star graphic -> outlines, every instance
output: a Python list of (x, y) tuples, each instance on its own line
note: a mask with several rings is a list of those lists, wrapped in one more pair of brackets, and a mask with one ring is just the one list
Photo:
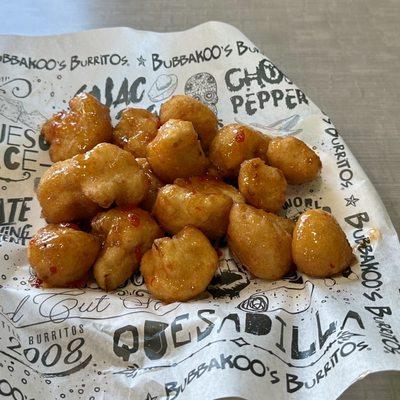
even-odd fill
[(238, 346), (241, 347), (249, 345), (249, 344), (246, 340), (241, 337), (236, 339), (232, 339), (230, 340)]
[(154, 396), (154, 397), (149, 393), (148, 392), (146, 399), (144, 400), (157, 400), (157, 396)]
[(346, 207), (351, 205), (355, 207), (356, 206), (356, 202), (359, 201), (359, 198), (355, 198), (354, 195), (352, 195), (348, 198), (344, 198), (344, 199), (346, 202)]
[(145, 66), (146, 58), (145, 60), (141, 54), (139, 58), (137, 58), (138, 64), (138, 66)]

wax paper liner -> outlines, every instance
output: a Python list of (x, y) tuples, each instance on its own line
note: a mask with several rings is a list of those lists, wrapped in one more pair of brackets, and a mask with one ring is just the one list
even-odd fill
[[(328, 117), (237, 29), (222, 23), (210, 22), (184, 32), (170, 33), (144, 32), (126, 28), (106, 29), (58, 36), (40, 37), (0, 36), (0, 185), (1, 190), (0, 225), (0, 397), (15, 399), (212, 399), (229, 395), (249, 399), (335, 399), (353, 382), (371, 372), (399, 369), (399, 242), (395, 231), (377, 193)], [(218, 271), (204, 296), (187, 303), (163, 304), (150, 296), (139, 274), (134, 275), (124, 286), (111, 293), (105, 293), (92, 284), (83, 289), (43, 289), (32, 286), (32, 271), (27, 263), (26, 246), (36, 229), (44, 225), (35, 193), (39, 179), (50, 163), (47, 144), (40, 138), (38, 126), (57, 110), (67, 107), (68, 100), (80, 91), (89, 91), (110, 107), (114, 122), (125, 107), (143, 107), (157, 112), (161, 103), (175, 94), (185, 93), (199, 99), (215, 111), (221, 124), (236, 122), (248, 124), (269, 135), (299, 137), (319, 153), (323, 164), (321, 178), (311, 183), (289, 188), (283, 214), (294, 219), (305, 209), (319, 208), (332, 212), (345, 231), (359, 261), (341, 276), (330, 279), (313, 279), (297, 273), (275, 283), (251, 278), (226, 249), (222, 249)]]

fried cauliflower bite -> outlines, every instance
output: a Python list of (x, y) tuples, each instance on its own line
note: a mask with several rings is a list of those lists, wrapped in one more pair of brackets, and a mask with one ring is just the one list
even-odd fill
[(276, 220), (274, 215), (245, 204), (234, 204), (231, 210), (227, 234), (229, 247), (233, 253), (239, 260), (251, 273), (257, 277), (272, 280), (276, 280), (281, 278), (290, 271), (292, 264), (291, 247), (292, 237)]
[(183, 187), (174, 184), (172, 185), (167, 185), (160, 189), (153, 210), (153, 214), (162, 227), (167, 231), (173, 234), (177, 233), (187, 225), (191, 225), (201, 230), (205, 235), (211, 239), (215, 239), (222, 236), (226, 233), (230, 209), (233, 203), (231, 197), (221, 193), (208, 193), (205, 191), (194, 189), (188, 185)]
[(159, 189), (164, 185), (153, 172), (146, 158), (137, 158), (136, 160), (139, 165), (142, 169), (146, 176), (149, 183), (149, 187), (148, 191), (146, 195), (140, 204), (141, 207), (150, 212), (151, 212), (154, 206), (157, 196)]
[(136, 157), (146, 157), (146, 152), (147, 146), (156, 136), (159, 125), (159, 118), (146, 109), (134, 108), (127, 108), (122, 112), (120, 120), (113, 131), (113, 142), (123, 149), (128, 151)]
[(253, 158), (255, 159), (246, 160), (241, 164), (238, 179), (238, 184), (240, 192), (245, 198), (247, 203), (257, 208), (260, 208), (266, 211), (276, 213), (281, 209), (285, 201), (285, 194), (287, 186), (286, 180), (282, 172), (278, 169), (267, 165), (259, 158)]
[(218, 120), (214, 113), (205, 105), (199, 101), (189, 96), (183, 95), (174, 96), (163, 104), (160, 109), (160, 117), (161, 125), (172, 119), (182, 120), (191, 122), (200, 139), (204, 151), (208, 149), (217, 132), (217, 128)]
[(204, 174), (208, 163), (201, 146), (196, 133), (191, 122), (171, 119), (159, 128), (156, 138), (147, 146), (147, 158), (154, 173), (163, 181), (169, 183), (180, 177), (187, 177)]
[(223, 194), (230, 197), (233, 202), (239, 203), (243, 203), (245, 202), (244, 198), (238, 190), (233, 186), (226, 183), (220, 179), (210, 176), (200, 176), (196, 177), (184, 178), (179, 178), (174, 181), (174, 184), (184, 188), (187, 188), (195, 192), (198, 191), (207, 194)]
[(42, 215), (48, 223), (53, 223), (68, 222), (81, 220), (90, 218), (100, 211), (100, 207), (95, 203), (84, 195), (81, 189), (82, 172), (80, 168), (80, 162), (74, 158), (58, 162), (46, 170), (40, 180), (37, 190), (37, 196), (42, 209)]
[(54, 162), (65, 160), (70, 158), (78, 154), (82, 154), (93, 148), (98, 144), (104, 142), (110, 142), (112, 138), (112, 128), (109, 108), (103, 105), (92, 95), (85, 93), (80, 93), (70, 100), (69, 104), (70, 110), (66, 111), (64, 110), (54, 115), (44, 123), (41, 130), (41, 134), (50, 145), (50, 159)]
[(299, 271), (311, 276), (320, 277), (329, 277), (343, 271), (350, 266), (354, 258), (351, 247), (347, 239), (345, 234), (335, 219), (328, 213), (321, 210), (310, 210), (303, 213), (299, 218), (295, 226), (293, 234), (292, 252), (294, 261)]
[(289, 219), (275, 214), (269, 213), (268, 214), (269, 218), (276, 224), (277, 224), (289, 234), (292, 236), (293, 234), (294, 229), (295, 225), (295, 222)]
[(115, 208), (99, 214), (92, 221), (92, 233), (97, 236), (102, 240), (102, 248), (93, 268), (95, 278), (99, 286), (106, 291), (110, 291), (115, 289), (127, 280), (138, 267), (142, 256), (151, 246), (155, 239), (162, 236), (163, 232), (148, 212), (138, 208)]
[(147, 193), (149, 184), (144, 172), (130, 153), (112, 144), (103, 143), (98, 145), (92, 150), (79, 158), (82, 162), (81, 166), (82, 172), (82, 178), (81, 185), (83, 194), (92, 201), (104, 208), (108, 208), (115, 202), (118, 206), (129, 205), (136, 205), (140, 203)]
[(38, 199), (42, 208), (42, 214), (47, 221), (55, 223), (72, 221), (91, 218), (99, 211), (99, 207), (106, 208), (110, 207), (114, 202), (118, 205), (136, 205), (143, 199), (147, 192), (149, 184), (145, 175), (131, 154), (112, 144), (102, 143), (83, 155), (77, 155), (71, 159), (59, 162), (50, 167), (41, 178), (37, 191)]
[(206, 176), (207, 176), (211, 178), (216, 178), (221, 179), (223, 178), (220, 173), (217, 167), (210, 163), (207, 168), (206, 172)]
[(65, 226), (61, 225), (50, 224), (39, 230), (30, 241), (28, 247), (28, 260), (36, 272), (38, 278), (43, 281), (43, 285), (47, 287), (60, 287), (73, 286), (76, 282), (86, 278), (88, 272), (95, 261), (100, 249), (100, 241), (94, 236), (85, 232)]
[(278, 137), (271, 140), (267, 152), (268, 164), (272, 166), (280, 169), (283, 173), (288, 183), (293, 184), (300, 184), (314, 180), (320, 173), (322, 165), (320, 159), (317, 154), (302, 141), (294, 137), (286, 137), (282, 138)]
[(210, 160), (217, 168), (222, 176), (232, 178), (237, 177), (242, 161), (256, 157), (260, 157), (265, 162), (269, 140), (269, 137), (244, 125), (236, 124), (231, 124), (225, 126), (219, 130), (210, 147), (209, 156)]
[(204, 291), (207, 287), (214, 275), (218, 265), (218, 258), (217, 253), (203, 233), (194, 227), (187, 226), (177, 234), (171, 238), (167, 237), (155, 240), (151, 250), (144, 254), (141, 264), (141, 271), (148, 289), (153, 296), (167, 303), (178, 301), (186, 301), (195, 297)]

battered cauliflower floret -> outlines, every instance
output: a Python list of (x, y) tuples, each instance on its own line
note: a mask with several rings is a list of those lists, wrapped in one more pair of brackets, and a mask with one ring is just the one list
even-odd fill
[(104, 208), (110, 207), (114, 202), (119, 206), (128, 205), (132, 206), (140, 203), (147, 193), (149, 185), (147, 178), (133, 156), (128, 152), (114, 145), (104, 143), (95, 147), (94, 149), (82, 156), (77, 156), (82, 162), (81, 169), (83, 169), (81, 185), (82, 189), (84, 195), (97, 204)]
[(112, 128), (109, 108), (103, 105), (92, 95), (85, 93), (80, 93), (69, 101), (70, 110), (66, 111), (64, 110), (54, 115), (42, 125), (41, 133), (47, 142), (50, 143), (50, 159), (54, 162), (65, 160), (70, 158), (78, 154), (82, 154), (90, 150), (100, 143), (105, 142), (110, 142), (112, 138)]
[(142, 256), (151, 246), (155, 239), (162, 236), (163, 232), (148, 212), (138, 208), (115, 208), (97, 215), (92, 221), (92, 233), (98, 236), (102, 241), (102, 249), (94, 265), (94, 276), (99, 286), (106, 291), (110, 291), (115, 289), (127, 280), (138, 267)]
[(287, 186), (286, 180), (282, 172), (278, 169), (267, 165), (259, 158), (244, 161), (241, 165), (238, 180), (239, 190), (249, 204), (255, 207), (271, 212), (278, 212), (282, 207), (285, 201), (285, 194)]
[(76, 220), (90, 218), (98, 212), (99, 207), (106, 208), (110, 207), (114, 202), (118, 205), (138, 205), (146, 194), (149, 184), (145, 175), (131, 154), (112, 144), (103, 143), (98, 145), (92, 150), (82, 155), (77, 155), (71, 159), (59, 162), (50, 167), (41, 178), (37, 191), (37, 195), (42, 208), (42, 213), (47, 222), (68, 222)]
[(293, 234), (294, 229), (295, 225), (295, 222), (289, 219), (275, 214), (269, 213), (268, 214), (269, 218), (276, 224), (277, 224), (288, 233), (292, 236)]
[(200, 139), (204, 151), (208, 149), (217, 132), (217, 128), (218, 120), (214, 113), (205, 105), (199, 101), (189, 96), (183, 95), (175, 95), (161, 106), (160, 113), (160, 117), (161, 125), (172, 119), (182, 120), (191, 122)]
[(259, 157), (265, 161), (267, 156), (267, 149), (270, 138), (246, 126), (238, 124), (231, 124), (221, 128), (218, 132), (211, 145), (209, 155), (211, 161), (217, 168), (221, 176), (232, 178), (237, 177), (242, 162), (248, 159)]
[(163, 184), (154, 173), (151, 169), (150, 165), (146, 158), (137, 158), (136, 160), (139, 165), (142, 169), (146, 176), (149, 183), (149, 187), (148, 191), (146, 195), (140, 204), (141, 207), (150, 212), (151, 212), (154, 206), (157, 196), (159, 190), (163, 185)]
[(154, 297), (168, 303), (176, 301), (186, 301), (195, 297), (201, 293), (206, 289), (214, 275), (218, 265), (218, 258), (217, 253), (203, 233), (196, 228), (188, 226), (171, 238), (165, 237), (160, 239), (156, 239), (151, 249), (143, 256), (141, 264), (141, 271), (148, 289)]
[(231, 210), (227, 234), (229, 247), (233, 253), (239, 260), (251, 273), (257, 277), (265, 279), (276, 280), (281, 278), (290, 271), (292, 264), (291, 246), (292, 238), (290, 234), (283, 228), (281, 224), (276, 222), (276, 216), (274, 215), (245, 204), (235, 204)]
[(42, 215), (48, 223), (52, 223), (69, 222), (82, 220), (90, 218), (97, 214), (101, 209), (98, 205), (84, 195), (81, 188), (82, 174), (80, 167), (80, 162), (73, 158), (67, 160), (58, 162), (46, 170), (42, 176), (37, 189), (37, 196), (42, 209)]
[(320, 173), (322, 165), (320, 159), (317, 154), (302, 141), (294, 137), (287, 137), (281, 138), (277, 137), (277, 138), (272, 139), (268, 147), (267, 155), (268, 159), (268, 164), (272, 166), (280, 169), (283, 173), (288, 183), (293, 184), (300, 184), (314, 180)]
[(198, 175), (203, 175), (209, 162), (204, 154), (196, 133), (191, 122), (171, 119), (159, 128), (156, 138), (147, 146), (147, 158), (154, 173), (164, 182), (173, 182), (175, 178), (184, 177), (188, 177)]
[(28, 247), (28, 259), (31, 265), (34, 269), (39, 279), (43, 281), (43, 286), (50, 287), (61, 287), (74, 286), (75, 283), (86, 278), (89, 270), (94, 263), (100, 249), (100, 241), (94, 236), (85, 232), (67, 226), (51, 224), (40, 229), (30, 241)]
[(203, 193), (212, 194), (223, 194), (230, 197), (233, 202), (240, 203), (246, 202), (241, 194), (234, 186), (230, 185), (219, 179), (211, 176), (198, 176), (200, 177), (179, 178), (174, 181), (174, 184), (184, 188), (188, 188), (194, 191), (199, 191)]
[(113, 131), (113, 142), (122, 148), (130, 152), (136, 157), (146, 157), (146, 153), (147, 145), (156, 137), (159, 124), (159, 118), (146, 109), (134, 108), (127, 108), (121, 113), (121, 118)]
[(223, 179), (223, 177), (217, 167), (210, 163), (207, 168), (206, 172), (206, 176), (211, 177), (209, 178), (214, 178)]
[(293, 234), (292, 252), (294, 261), (299, 271), (315, 277), (329, 277), (343, 271), (350, 266), (354, 258), (351, 247), (347, 239), (345, 234), (335, 219), (328, 213), (321, 210), (310, 210), (303, 213), (299, 218), (296, 224)]
[(169, 232), (175, 234), (187, 225), (191, 225), (201, 230), (205, 235), (211, 239), (215, 239), (222, 236), (226, 233), (230, 209), (233, 203), (231, 197), (221, 193), (210, 193), (198, 189), (194, 189), (187, 184), (183, 187), (174, 184), (165, 186), (160, 189), (153, 210), (153, 214), (164, 229)]

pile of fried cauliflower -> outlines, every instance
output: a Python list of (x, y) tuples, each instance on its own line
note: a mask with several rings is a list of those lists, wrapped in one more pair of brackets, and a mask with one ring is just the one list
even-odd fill
[(269, 137), (244, 125), (231, 124), (218, 129), (217, 118), (209, 108), (193, 98), (182, 95), (174, 96), (161, 106), (159, 117), (144, 109), (128, 108), (123, 111), (117, 125), (113, 128), (109, 110), (90, 94), (80, 93), (69, 102), (70, 109), (56, 114), (43, 125), (41, 133), (50, 145), (50, 158), (54, 163), (42, 176), (37, 192), (43, 215), (48, 224), (37, 232), (28, 245), (28, 259), (43, 287), (74, 287), (86, 282), (92, 270), (97, 284), (106, 291), (112, 291), (124, 283), (139, 267), (148, 289), (154, 297), (165, 302), (186, 301), (197, 296), (207, 288), (217, 269), (219, 257), (216, 248), (220, 239), (226, 235), (231, 252), (254, 277), (272, 280), (279, 279), (295, 269), (314, 277), (327, 277), (345, 270), (353, 260), (352, 250), (342, 229), (330, 214), (317, 210), (306, 211), (295, 222), (278, 215), (285, 201), (285, 193), (288, 184), (302, 184), (318, 177), (322, 166), (318, 155), (303, 142), (295, 137)]

